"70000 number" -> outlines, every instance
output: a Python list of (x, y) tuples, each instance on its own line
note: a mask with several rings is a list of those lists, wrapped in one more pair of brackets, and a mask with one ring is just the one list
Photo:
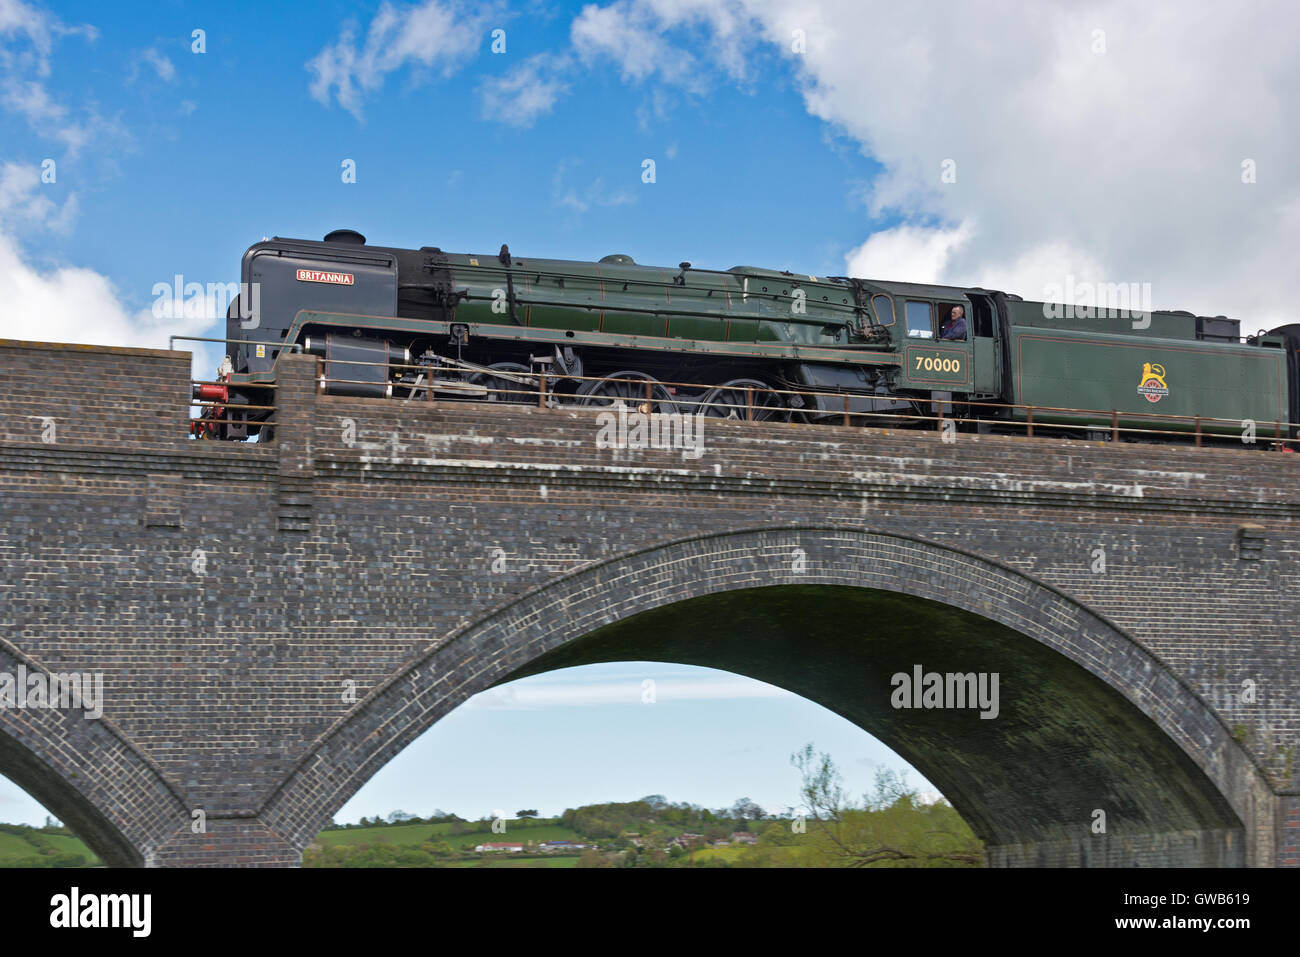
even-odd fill
[(916, 360), (916, 366), (914, 371), (961, 373), (961, 360), (957, 358), (941, 358), (917, 355)]

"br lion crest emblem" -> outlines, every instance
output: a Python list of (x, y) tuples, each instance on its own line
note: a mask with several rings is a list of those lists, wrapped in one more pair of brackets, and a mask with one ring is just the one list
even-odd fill
[(1166, 381), (1166, 371), (1161, 364), (1145, 362), (1137, 391), (1150, 402), (1154, 403), (1170, 393)]

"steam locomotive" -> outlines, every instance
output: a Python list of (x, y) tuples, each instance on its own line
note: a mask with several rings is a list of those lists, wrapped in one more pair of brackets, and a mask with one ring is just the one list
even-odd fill
[[(553, 401), (593, 406), (635, 401), (647, 410), (773, 420), (910, 422), (948, 407), (980, 431), (1021, 431), (1028, 420), (1038, 431), (1106, 439), (1117, 429), (1149, 430), (1237, 441), (1247, 422), (1260, 437), (1295, 438), (1300, 417), (1300, 323), (1241, 337), (1239, 320), (1186, 312), (1064, 307), (995, 290), (810, 275), (745, 266), (722, 270), (641, 265), (621, 253), (594, 262), (519, 258), (503, 245), (496, 255), (378, 247), (352, 230), (336, 230), (319, 242), (276, 238), (255, 244), (242, 256), (241, 294), (226, 316), (229, 350), (214, 384), (196, 386), (196, 395), (218, 413), (194, 424), (199, 437), (229, 439), (266, 438), (276, 364), (289, 351), (321, 357), (323, 392), (336, 395), (534, 403), (544, 380)], [(965, 338), (939, 337), (954, 306), (964, 308)]]

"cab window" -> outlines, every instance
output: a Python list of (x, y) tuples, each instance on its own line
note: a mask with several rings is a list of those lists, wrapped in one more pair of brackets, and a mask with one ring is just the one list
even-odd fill
[(889, 326), (894, 324), (895, 319), (892, 302), (888, 296), (882, 295), (878, 295), (873, 298), (873, 303), (879, 324), (883, 326)]
[(925, 338), (930, 338), (934, 336), (931, 305), (927, 302), (907, 301), (905, 305), (905, 313), (908, 332), (908, 337)]

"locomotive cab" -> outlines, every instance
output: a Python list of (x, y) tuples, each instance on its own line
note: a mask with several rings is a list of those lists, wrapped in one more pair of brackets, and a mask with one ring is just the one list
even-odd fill
[[(996, 307), (991, 293), (939, 286), (898, 283), (875, 283), (881, 290), (874, 298), (874, 307), (881, 323), (894, 326), (896, 342), (901, 356), (899, 387), (922, 393), (958, 394), (968, 398), (996, 398), (1000, 395), (999, 324), (995, 321)], [(944, 323), (957, 305), (963, 308), (966, 330), (964, 338), (942, 339)]]

